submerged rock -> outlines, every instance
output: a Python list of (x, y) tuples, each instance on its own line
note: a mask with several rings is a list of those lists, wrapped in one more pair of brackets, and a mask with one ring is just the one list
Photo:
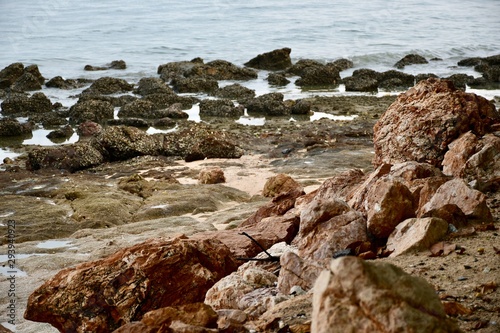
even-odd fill
[(415, 64), (427, 64), (428, 62), (424, 57), (417, 54), (408, 54), (398, 61), (394, 66), (398, 68), (399, 69), (403, 69), (405, 66)]
[(123, 70), (127, 68), (125, 61), (121, 60), (115, 60), (110, 63), (103, 66), (99, 66), (87, 65), (84, 66), (84, 70), (89, 71), (100, 71), (112, 69)]

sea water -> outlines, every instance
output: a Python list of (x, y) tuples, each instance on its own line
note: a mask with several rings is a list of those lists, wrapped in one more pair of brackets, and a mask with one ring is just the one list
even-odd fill
[[(0, 0), (0, 69), (14, 62), (38, 65), (42, 75), (48, 79), (59, 75), (65, 78), (85, 78), (94, 79), (104, 76), (123, 78), (132, 83), (138, 82), (140, 78), (155, 76), (158, 65), (173, 61), (190, 60), (198, 56), (207, 61), (222, 59), (241, 65), (258, 54), (284, 47), (292, 48), (291, 60), (312, 59), (324, 62), (346, 57), (354, 62), (354, 68), (341, 73), (342, 77), (349, 76), (355, 68), (369, 68), (379, 71), (393, 69), (396, 62), (409, 53), (417, 53), (429, 59), (440, 58), (425, 65), (407, 66), (403, 71), (411, 74), (432, 73), (445, 77), (455, 73), (465, 73), (477, 77), (482, 75), (471, 68), (456, 66), (459, 60), (469, 57), (484, 57), (500, 53), (500, 0), (452, 0), (444, 2), (429, 0), (386, 1), (382, 0), (321, 1), (237, 0), (143, 0), (139, 1), (97, 0), (76, 1), (64, 0)], [(292, 83), (282, 89), (270, 88), (265, 80), (266, 72), (261, 72), (258, 79), (243, 83), (259, 95), (272, 91), (280, 91), (288, 98), (296, 99), (313, 95), (347, 94), (340, 89), (313, 91), (303, 91)], [(43, 92), (54, 102), (60, 102), (65, 106), (71, 106), (78, 99), (71, 97), (82, 91), (66, 91), (44, 88)], [(93, 72), (83, 71), (85, 65), (101, 66), (119, 58), (127, 63), (127, 69)], [(500, 91), (477, 90), (477, 93), (489, 98), (500, 95)]]

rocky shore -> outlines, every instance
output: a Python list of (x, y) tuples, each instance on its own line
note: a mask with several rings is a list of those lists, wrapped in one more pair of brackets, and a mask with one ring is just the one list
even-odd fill
[[(14, 221), (16, 261), (15, 298), (6, 293), (0, 294), (0, 321), (8, 326), (9, 304), (15, 299), (16, 330), (24, 332), (270, 332), (498, 332), (500, 325), (500, 245), (498, 231), (500, 212), (500, 116), (494, 102), (464, 91), (465, 86), (488, 87), (498, 85), (499, 56), (463, 60), (462, 66), (475, 66), (484, 76), (476, 79), (464, 76), (441, 79), (429, 75), (413, 76), (394, 70), (380, 74), (365, 68), (342, 80), (339, 73), (353, 65), (345, 58), (325, 65), (311, 60), (291, 61), (289, 48), (262, 54), (240, 67), (222, 60), (206, 63), (201, 59), (159, 65), (157, 77), (143, 78), (136, 85), (110, 76), (93, 81), (43, 77), (36, 66), (13, 64), (0, 72), (1, 103), (0, 136), (14, 138), (23, 137), (39, 125), (54, 129), (54, 136), (67, 137), (77, 130), (79, 142), (51, 147), (27, 146), (13, 148), (23, 153), (19, 158), (5, 160), (0, 173), (2, 232), (6, 236), (8, 221)], [(218, 87), (222, 80), (250, 81), (262, 70), (269, 71), (269, 84), (280, 85), (293, 78), (300, 87), (335, 87), (342, 83), (347, 91), (407, 90), (397, 96), (335, 96), (286, 100), (280, 92), (260, 95), (238, 83)], [(40, 90), (42, 84), (63, 89), (82, 89), (76, 103), (68, 108), (52, 103)], [(234, 121), (244, 115), (266, 117), (263, 126), (247, 126)], [(122, 61), (103, 66), (86, 66), (86, 70), (122, 70), (126, 64)], [(411, 54), (396, 64), (396, 69), (427, 60)], [(198, 103), (201, 122), (191, 122), (186, 111)], [(8, 290), (12, 284), (5, 273), (0, 279), (1, 290)], [(2, 236), (1, 255), (8, 253), (10, 238)], [(143, 130), (152, 125), (165, 131), (150, 135)], [(313, 112), (329, 116), (310, 122)], [(356, 116), (349, 120), (337, 120), (332, 116)]]

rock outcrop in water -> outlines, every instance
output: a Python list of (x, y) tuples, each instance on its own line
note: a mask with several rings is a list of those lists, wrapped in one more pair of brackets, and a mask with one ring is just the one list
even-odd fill
[(243, 65), (250, 67), (258, 69), (267, 70), (283, 70), (291, 66), (292, 62), (290, 57), (291, 49), (289, 48), (284, 48), (280, 49), (274, 50), (273, 51), (261, 54), (260, 54)]

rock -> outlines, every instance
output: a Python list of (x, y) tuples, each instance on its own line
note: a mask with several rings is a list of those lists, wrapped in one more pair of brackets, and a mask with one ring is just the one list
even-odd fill
[(338, 59), (332, 62), (327, 64), (328, 65), (336, 66), (339, 71), (343, 71), (348, 69), (354, 67), (354, 63), (350, 60), (341, 58), (342, 59)]
[(36, 113), (36, 114), (49, 112), (53, 110), (52, 104), (49, 98), (46, 97), (46, 95), (40, 92), (36, 92), (30, 97), (23, 95), (13, 94), (6, 99), (1, 103), (2, 115), (17, 115), (19, 116)]
[(424, 57), (417, 54), (408, 54), (398, 61), (394, 66), (395, 67), (399, 69), (403, 69), (404, 67), (408, 65), (419, 64), (427, 64), (428, 62)]
[(243, 65), (250, 67), (263, 70), (271, 70), (269, 71), (283, 70), (291, 66), (292, 64), (290, 56), (291, 50), (290, 48), (284, 48), (278, 49), (266, 53), (260, 54)]
[(216, 80), (249, 80), (257, 78), (257, 72), (249, 68), (242, 68), (235, 65), (227, 61), (223, 60), (216, 60), (203, 64), (198, 64), (194, 66), (185, 73), (185, 77), (199, 77), (210, 78)]
[(421, 82), (419, 81), (424, 81), (430, 78), (433, 78), (438, 79), (440, 78), (436, 75), (432, 73), (425, 73), (423, 74), (417, 74), (415, 77), (415, 84)]
[(378, 79), (379, 83), (379, 88), (388, 91), (396, 91), (405, 90), (411, 87), (415, 84), (415, 76), (398, 71), (392, 70), (381, 73), (380, 74)]
[(374, 138), (375, 156), (373, 160), (374, 164), (388, 163), (393, 164), (412, 160), (420, 162), (426, 162), (439, 167), (450, 144), (462, 134), (471, 130), (481, 136), (490, 131), (493, 124), (500, 122), (500, 118), (493, 104), (484, 98), (474, 94), (466, 93), (456, 89), (451, 82), (437, 79), (429, 79), (420, 82), (408, 91), (399, 95), (397, 99), (386, 111), (374, 126)]
[(465, 74), (454, 74), (450, 76), (443, 79), (445, 79), (451, 81), (455, 87), (459, 89), (464, 91), (466, 90), (466, 86), (472, 82), (473, 82), (474, 78), (473, 76)]
[(257, 245), (251, 240), (241, 233), (246, 233), (267, 249), (278, 243), (285, 242), (290, 243), (296, 235), (299, 227), (299, 220), (296, 214), (292, 212), (288, 212), (284, 215), (262, 218), (257, 224), (241, 226), (237, 228), (229, 230), (222, 230), (214, 232), (204, 232), (191, 236), (197, 239), (218, 239), (229, 247), (234, 256), (238, 258), (252, 258), (261, 252), (262, 248)]
[(72, 79), (65, 79), (61, 76), (57, 76), (50, 79), (50, 80), (45, 83), (45, 86), (49, 88), (56, 88), (61, 89), (70, 90), (82, 87), (89, 82), (87, 81), (89, 80), (81, 79), (76, 80)]
[(255, 91), (249, 88), (242, 86), (237, 83), (235, 83), (218, 89), (214, 94), (216, 97), (229, 99), (236, 100), (239, 102), (243, 102), (247, 100), (255, 97)]
[(310, 332), (312, 307), (312, 294), (307, 294), (285, 300), (275, 305), (269, 309), (258, 318), (258, 320), (251, 322), (251, 326), (255, 326), (257, 332), (267, 333), (284, 331), (282, 332)]
[(5, 89), (10, 88), (10, 86), (14, 84), (14, 83), (24, 72), (24, 66), (22, 63), (18, 62), (19, 63), (13, 63), (4, 68), (0, 71), (0, 89)]
[(269, 73), (267, 77), (267, 81), (268, 81), (270, 85), (279, 86), (285, 86), (289, 84), (290, 82), (283, 74), (275, 73)]
[(104, 162), (104, 157), (100, 152), (88, 143), (77, 143), (69, 145), (62, 145), (57, 147), (43, 148), (37, 148), (29, 152), (26, 162), (26, 168), (29, 170), (36, 170), (50, 168), (62, 169), (74, 172), (96, 166)]
[(266, 197), (274, 197), (282, 193), (288, 192), (294, 190), (292, 191), (297, 191), (302, 192), (303, 190), (302, 186), (298, 183), (291, 177), (287, 175), (283, 174), (278, 174), (278, 175), (270, 177), (266, 182), (263, 189), (262, 195)]
[(120, 126), (105, 127), (105, 129), (91, 139), (91, 144), (109, 161), (114, 161), (125, 160), (133, 157), (145, 155), (159, 155), (161, 150), (161, 141), (155, 137), (148, 134), (134, 127)]
[(298, 286), (302, 288), (303, 290), (308, 291), (312, 289), (317, 278), (324, 269), (324, 267), (313, 260), (304, 259), (292, 251), (290, 251), (283, 254), (280, 258), (280, 265), (281, 267), (277, 286), (280, 292), (285, 295), (289, 295), (293, 287)]
[[(390, 172), (392, 165), (388, 164), (382, 164), (376, 168), (373, 172), (369, 174), (367, 178), (359, 185), (347, 194), (346, 201), (348, 202), (349, 206), (358, 211), (366, 212), (366, 208), (364, 204), (369, 190), (377, 180)], [(360, 175), (358, 174), (355, 179)]]
[(359, 69), (355, 70), (351, 76), (343, 78), (342, 81), (344, 83), (346, 91), (371, 92), (377, 92), (378, 88), (380, 73), (370, 69)]
[(51, 131), (46, 137), (52, 140), (55, 139), (64, 139), (69, 138), (73, 135), (74, 131), (72, 127), (69, 125), (64, 126), (64, 127)]
[(77, 134), (81, 137), (88, 137), (93, 136), (101, 132), (102, 130), (102, 126), (97, 123), (90, 121), (87, 121), (80, 123), (77, 128)]
[(407, 187), (401, 182), (395, 179), (387, 178), (381, 178), (375, 182), (368, 192), (365, 203), (365, 207), (367, 212), (367, 223), (368, 231), (375, 237), (384, 239), (388, 237), (394, 230), (397, 225), (403, 221), (409, 218), (415, 217), (415, 209), (413, 206), (413, 198), (412, 194)]
[(295, 85), (303, 87), (324, 86), (335, 86), (339, 84), (341, 80), (338, 68), (334, 66), (324, 65), (318, 65), (314, 66), (308, 67), (302, 71), (301, 78), (295, 81)]
[(165, 134), (163, 145), (162, 154), (168, 156), (180, 156), (187, 161), (191, 161), (209, 158), (240, 158), (243, 154), (243, 150), (234, 144), (235, 139), (229, 133), (220, 131), (213, 130), (206, 125), (194, 123), (196, 124), (188, 124), (186, 128), (180, 129), (175, 132)]
[(308, 115), (312, 114), (311, 110), (312, 106), (311, 102), (307, 100), (303, 99), (298, 99), (300, 100), (295, 100), (292, 106), (291, 111), (292, 114), (307, 115)]
[(200, 171), (198, 178), (198, 183), (201, 184), (212, 184), (225, 183), (226, 181), (223, 170), (219, 167), (213, 167), (211, 168), (207, 168)]
[(248, 333), (249, 331), (243, 326), (247, 320), (249, 318), (244, 311), (232, 309), (224, 309), (216, 311), (218, 315), (218, 323), (217, 321), (219, 332), (236, 333)]
[(174, 92), (164, 81), (159, 78), (153, 77), (149, 77), (145, 78), (141, 78), (138, 83), (137, 87), (133, 92), (142, 96), (145, 96), (153, 94), (174, 94)]
[(125, 105), (119, 110), (118, 115), (120, 117), (137, 117), (149, 119), (164, 117), (165, 115), (157, 110), (153, 102), (141, 99), (139, 99)]
[(129, 83), (123, 79), (114, 78), (110, 77), (101, 77), (92, 83), (90, 87), (82, 92), (82, 94), (89, 94), (106, 95), (129, 92), (133, 90), (133, 85)]
[(182, 108), (189, 109), (196, 103), (201, 102), (197, 98), (185, 96), (179, 96), (175, 94), (165, 93), (154, 93), (148, 95), (143, 98), (143, 100), (153, 103), (153, 108), (158, 110), (168, 108), (175, 104), (179, 103), (182, 104)]
[(412, 276), (395, 266), (385, 263), (364, 261), (355, 257), (342, 257), (332, 261), (328, 270), (321, 273), (316, 282), (314, 289), (311, 332), (416, 332), (442, 332), (457, 333), (461, 332), (453, 321), (447, 318), (444, 308), (434, 290), (424, 279)]
[(7, 118), (0, 118), (0, 137), (11, 136), (18, 136), (27, 135), (32, 133), (33, 124), (29, 123), (25, 123), (21, 124), (17, 119)]
[(151, 196), (153, 191), (153, 185), (148, 181), (138, 174), (134, 174), (134, 175), (120, 179), (118, 183), (118, 188), (133, 194), (137, 195), (142, 198), (146, 198)]
[(206, 116), (211, 117), (233, 117), (238, 118), (244, 114), (244, 107), (240, 105), (236, 107), (231, 100), (227, 99), (220, 99), (214, 100), (206, 99), (201, 101), (199, 105), (200, 111), (200, 117)]
[(460, 208), (454, 204), (447, 204), (442, 206), (435, 209), (430, 210), (420, 216), (420, 218), (436, 218), (441, 219), (452, 225), (457, 228), (467, 227), (468, 223), (467, 222), (467, 218)]
[(324, 66), (324, 64), (318, 61), (309, 59), (302, 59), (298, 61), (292, 66), (286, 70), (286, 73), (299, 76), (302, 76), (307, 68), (318, 67)]
[(341, 215), (351, 210), (349, 206), (343, 201), (331, 196), (326, 192), (318, 192), (310, 202), (304, 205), (300, 213), (300, 230), (299, 235), (300, 239), (307, 236), (312, 231), (320, 224), (327, 221), (336, 216)]
[(117, 126), (119, 125), (128, 126), (146, 129), (150, 127), (150, 126), (149, 122), (143, 119), (139, 118), (121, 118), (117, 119), (108, 119), (107, 121), (107, 125), (112, 126)]
[(216, 91), (219, 87), (218, 85), (218, 81), (212, 78), (200, 77), (191, 77), (187, 78), (179, 77), (175, 77), (171, 82), (175, 91), (178, 93), (212, 93)]
[(367, 227), (367, 221), (361, 213), (351, 210), (332, 217), (326, 221), (317, 223), (312, 230), (305, 234), (301, 232), (298, 238), (293, 241), (297, 245), (301, 258), (313, 260), (320, 263), (324, 262), (328, 263), (336, 252), (347, 249), (349, 245), (359, 242), (364, 242), (368, 240)]
[(491, 222), (493, 219), (491, 212), (486, 203), (486, 196), (482, 193), (469, 187), (462, 179), (455, 178), (440, 186), (432, 198), (422, 208), (420, 215), (423, 215), (430, 211), (441, 207), (448, 204), (453, 204), (459, 207), (469, 220), (476, 222)]
[(181, 76), (185, 77), (187, 73), (189, 73), (192, 68), (205, 64), (203, 60), (199, 58), (195, 58), (194, 60), (188, 61), (172, 62), (165, 64), (160, 65), (158, 68), (157, 73), (160, 74), (160, 78), (166, 82), (169, 83), (173, 78)]
[(125, 61), (121, 60), (115, 60), (110, 63), (103, 66), (99, 66), (87, 65), (84, 68), (84, 70), (89, 71), (100, 71), (112, 69), (123, 70), (127, 68)]
[(158, 128), (170, 128), (175, 127), (176, 123), (176, 121), (168, 117), (164, 117), (153, 121), (153, 127)]
[(442, 219), (434, 217), (429, 218), (415, 218), (406, 220), (396, 226), (395, 230), (392, 232), (387, 241), (387, 250), (392, 252), (390, 256), (393, 257), (408, 253), (415, 251), (427, 250), (432, 245), (441, 240), (446, 234), (448, 230), (448, 222)]
[(114, 107), (109, 102), (97, 100), (86, 100), (84, 101), (79, 101), (71, 107), (69, 111), (70, 121), (74, 123), (81, 123), (86, 121), (90, 121), (98, 123), (102, 123), (108, 119), (113, 119), (114, 115)]
[(480, 139), (470, 131), (451, 143), (442, 163), (444, 173), (456, 177), (464, 178), (476, 188), (482, 191), (490, 190), (494, 190), (500, 186), (500, 138), (492, 134), (488, 134)]
[(136, 96), (129, 95), (129, 94), (118, 96), (101, 95), (99, 94), (94, 93), (91, 93), (87, 94), (80, 94), (80, 96), (77, 102), (81, 102), (93, 100), (105, 102), (109, 103), (115, 107), (121, 107), (138, 99)]
[(202, 303), (194, 303), (172, 307), (166, 307), (151, 311), (146, 313), (140, 322), (133, 322), (122, 326), (112, 333), (141, 332), (190, 332), (196, 333), (207, 332), (216, 332), (218, 315), (210, 306)]
[(29, 298), (24, 318), (34, 321), (47, 322), (61, 331), (111, 331), (127, 323), (140, 320), (149, 311), (166, 307), (194, 303), (203, 301), (206, 291), (223, 277), (236, 270), (237, 265), (226, 247), (216, 240), (194, 240), (183, 237), (172, 239), (154, 239), (123, 249), (108, 257), (97, 261), (84, 263), (72, 268), (64, 269), (33, 292)]
[(216, 283), (207, 291), (204, 303), (209, 305), (217, 310), (222, 309), (235, 309), (244, 311), (248, 308), (240, 303), (244, 296), (256, 290), (274, 286), (278, 279), (276, 275), (263, 269), (257, 268), (248, 268), (244, 266), (240, 266), (240, 268), (235, 272), (223, 278)]
[(284, 95), (280, 93), (269, 93), (257, 97), (247, 102), (246, 106), (248, 113), (260, 113), (271, 116), (282, 116), (291, 114), (291, 109), (283, 102)]
[(42, 89), (42, 86), (40, 82), (39, 83), (39, 78), (33, 74), (28, 72), (25, 71), (16, 81), (11, 87), (12, 91), (16, 91), (20, 92), (29, 91), (39, 90)]
[(262, 206), (253, 214), (240, 224), (241, 227), (246, 226), (250, 226), (258, 224), (262, 219), (274, 216), (279, 216), (283, 215), (294, 207), (296, 201), (300, 196), (304, 194), (301, 186), (294, 188), (287, 192), (281, 192), (275, 196), (273, 198), (270, 202)]

